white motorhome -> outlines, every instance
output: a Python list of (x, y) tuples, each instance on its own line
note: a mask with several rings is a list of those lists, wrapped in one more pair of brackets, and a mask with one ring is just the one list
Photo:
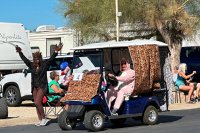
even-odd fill
[(21, 59), (15, 49), (16, 44), (17, 45), (22, 48), (22, 50), (24, 54), (28, 59), (32, 60), (32, 55), (29, 41), (28, 40), (28, 36), (23, 25), (19, 23), (8, 23), (0, 22), (0, 71), (3, 75), (11, 73), (16, 70), (21, 70), (27, 68), (27, 67)]
[(43, 53), (41, 54), (45, 57), (46, 56), (50, 56), (53, 52), (56, 44), (58, 44), (61, 42), (63, 43), (63, 47), (60, 53), (67, 53), (72, 52), (70, 49), (76, 46), (77, 46), (77, 38), (74, 30), (64, 27), (57, 28), (53, 25), (42, 25), (37, 28), (35, 32), (29, 32), (28, 36), (29, 38), (32, 51), (32, 52), (39, 51)]

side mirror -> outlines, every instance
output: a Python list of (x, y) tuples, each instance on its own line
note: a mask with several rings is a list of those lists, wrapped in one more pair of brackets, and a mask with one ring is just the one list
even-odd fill
[(27, 74), (31, 72), (30, 69), (23, 69), (22, 72), (23, 72), (25, 77), (27, 76)]

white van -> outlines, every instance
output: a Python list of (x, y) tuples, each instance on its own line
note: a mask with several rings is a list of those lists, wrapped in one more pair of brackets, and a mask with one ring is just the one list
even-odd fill
[(24, 54), (28, 59), (32, 60), (32, 54), (29, 41), (28, 38), (27, 32), (26, 32), (24, 27), (23, 24), (17, 23), (8, 23), (0, 22), (0, 71), (3, 75), (11, 73), (16, 70), (21, 70), (27, 68), (27, 67), (21, 59), (18, 53), (16, 52), (15, 47), (17, 45), (22, 48), (22, 50)]

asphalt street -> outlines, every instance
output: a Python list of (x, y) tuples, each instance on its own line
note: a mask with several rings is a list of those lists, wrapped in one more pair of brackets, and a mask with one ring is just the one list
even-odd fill
[[(157, 124), (152, 126), (150, 126), (142, 125), (140, 121), (136, 121), (131, 119), (128, 119), (126, 123), (120, 127), (114, 127), (110, 122), (106, 123), (105, 124), (105, 129), (99, 132), (104, 133), (191, 133), (199, 133), (200, 131), (200, 109), (190, 109), (192, 110), (187, 110), (171, 111), (159, 113), (159, 120)], [(77, 133), (88, 132), (88, 130), (84, 128), (83, 124), (78, 124), (76, 128), (74, 130), (68, 131), (62, 131), (59, 127), (56, 120), (51, 120), (47, 126), (43, 127), (36, 127), (33, 125), (16, 126), (12, 127), (8, 127), (0, 128), (0, 133)]]

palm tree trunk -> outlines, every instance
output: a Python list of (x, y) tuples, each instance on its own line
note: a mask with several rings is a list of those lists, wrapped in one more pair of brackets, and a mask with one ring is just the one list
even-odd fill
[(167, 42), (169, 50), (170, 51), (171, 63), (171, 68), (172, 72), (174, 70), (173, 68), (178, 65), (180, 64), (180, 54), (182, 45), (182, 41), (180, 44), (173, 43), (168, 33), (166, 33), (163, 29), (164, 26), (163, 23), (159, 20), (154, 21), (156, 22), (156, 25), (158, 30), (163, 38), (166, 44)]
[(173, 71), (174, 69), (173, 68), (178, 65), (180, 64), (180, 54), (182, 45), (180, 44), (171, 44), (172, 47), (169, 47), (170, 52), (171, 56), (171, 67)]

